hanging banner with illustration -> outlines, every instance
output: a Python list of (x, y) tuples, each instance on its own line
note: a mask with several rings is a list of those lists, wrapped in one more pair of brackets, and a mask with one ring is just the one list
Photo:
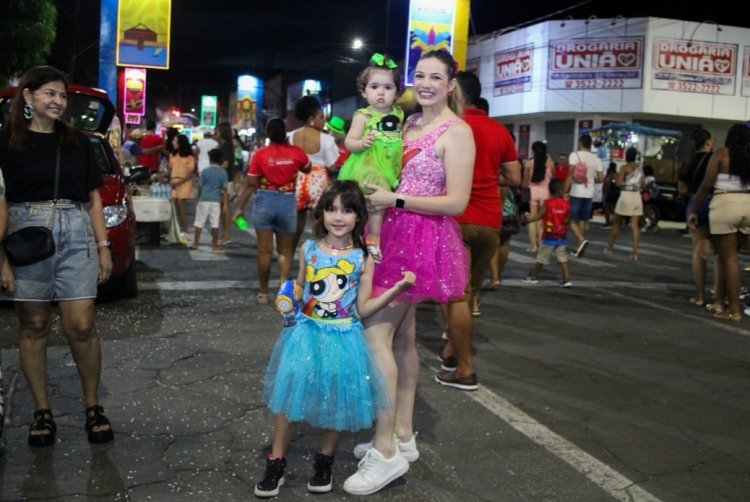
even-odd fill
[(734, 95), (737, 64), (737, 45), (677, 39), (655, 38), (653, 42), (653, 55), (651, 89), (719, 95)]
[(618, 37), (614, 38), (591, 38), (556, 40), (550, 41), (550, 51), (547, 87), (551, 90), (599, 90), (622, 89), (640, 89), (643, 85), (643, 53), (644, 41), (643, 37)]
[(171, 6), (171, 0), (119, 0), (117, 25), (116, 64), (120, 66), (135, 66), (158, 69), (169, 69), (169, 53)]
[(744, 46), (743, 64), (742, 79), (742, 84), (741, 95), (746, 97), (750, 96), (750, 46)]
[(531, 90), (533, 53), (534, 49), (533, 43), (523, 46), (495, 53), (494, 96), (499, 96), (527, 92)]
[(146, 70), (141, 68), (125, 68), (124, 73), (124, 79), (123, 104), (125, 116), (134, 115), (138, 116), (136, 123), (140, 122), (141, 118), (145, 113), (146, 91)]
[(412, 85), (415, 66), (423, 52), (441, 49), (452, 51), (455, 0), (411, 0), (409, 9), (408, 32), (408, 43), (405, 66), (405, 85)]

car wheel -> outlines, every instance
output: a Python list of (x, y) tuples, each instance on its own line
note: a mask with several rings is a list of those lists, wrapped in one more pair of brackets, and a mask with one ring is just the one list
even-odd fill
[(136, 297), (138, 292), (136, 268), (135, 260), (133, 261), (125, 273), (117, 281), (115, 292), (118, 295), (123, 298), (131, 298)]

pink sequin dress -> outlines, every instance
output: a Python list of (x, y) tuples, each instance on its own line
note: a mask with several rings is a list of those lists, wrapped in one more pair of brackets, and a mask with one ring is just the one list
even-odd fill
[[(413, 303), (431, 300), (443, 303), (462, 297), (467, 284), (467, 261), (460, 228), (453, 217), (422, 214), (403, 209), (389, 208), (386, 212), (381, 233), (381, 247), (383, 259), (375, 268), (373, 283), (376, 290), (383, 290), (391, 287), (402, 278), (402, 271), (413, 271), (416, 276), (415, 285), (398, 296), (399, 301)], [(437, 196), (446, 194), (446, 179), (444, 162), (436, 155), (434, 148), (437, 139), (459, 119), (447, 120), (418, 140), (403, 140), (403, 163), (401, 179), (395, 193), (416, 196)], [(407, 121), (404, 130), (408, 131), (420, 116), (415, 114)]]

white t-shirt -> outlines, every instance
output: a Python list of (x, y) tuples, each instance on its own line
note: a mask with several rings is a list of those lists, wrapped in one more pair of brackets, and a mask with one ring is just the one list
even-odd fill
[(600, 160), (598, 156), (589, 151), (578, 151), (570, 154), (568, 161), (572, 169), (575, 164), (579, 162), (579, 158), (588, 166), (587, 175), (588, 181), (587, 186), (581, 183), (571, 182), (570, 196), (581, 198), (586, 198), (593, 199), (595, 192), (595, 180), (597, 172), (603, 173), (603, 168)]
[(219, 143), (215, 139), (211, 138), (203, 138), (198, 140), (196, 144), (199, 150), (199, 154), (197, 162), (199, 172), (203, 171), (207, 167), (210, 165), (208, 153), (211, 150), (219, 147)]
[[(320, 132), (320, 150), (317, 152), (312, 154), (308, 153), (307, 155), (312, 165), (328, 168), (334, 164), (338, 158), (339, 154), (338, 146), (336, 145), (335, 140), (332, 135)], [(293, 134), (302, 129), (297, 129), (286, 134), (291, 145)]]

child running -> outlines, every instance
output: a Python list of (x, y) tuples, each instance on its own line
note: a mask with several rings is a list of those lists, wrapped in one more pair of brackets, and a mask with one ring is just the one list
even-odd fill
[(538, 277), (544, 265), (549, 264), (551, 257), (554, 253), (562, 271), (562, 279), (559, 284), (564, 288), (573, 287), (570, 281), (567, 255), (566, 251), (570, 204), (564, 197), (565, 183), (557, 179), (552, 179), (549, 184), (550, 198), (543, 201), (537, 214), (530, 218), (527, 212), (524, 216), (524, 220), (530, 222), (542, 219), (542, 241), (537, 254), (536, 261), (530, 274), (523, 279), (524, 283), (538, 284)]
[(374, 260), (367, 255), (363, 234), (367, 216), (364, 194), (354, 181), (335, 181), (326, 189), (314, 210), (314, 239), (309, 239), (300, 250), (300, 268), (298, 284), (305, 283), (301, 293), (301, 311), (296, 314), (296, 324), (284, 329), (274, 346), (264, 379), (263, 397), (269, 409), (276, 414), (271, 452), (267, 459), (265, 477), (256, 485), (254, 493), (259, 497), (275, 497), (285, 479), (286, 451), (293, 436), (293, 422), (303, 421), (324, 430), (320, 451), (314, 457), (313, 474), (307, 486), (308, 491), (315, 493), (329, 492), (332, 488), (331, 470), (337, 445), (342, 431), (354, 431), (371, 426), (376, 416), (391, 406), (382, 376), (368, 349), (361, 320), (377, 312), (415, 283), (415, 274), (405, 271), (401, 280), (380, 296), (371, 299)]
[[(402, 138), (401, 131), (404, 115), (403, 109), (393, 103), (401, 92), (400, 75), (396, 63), (391, 59), (377, 53), (371, 57), (369, 65), (357, 76), (357, 88), (368, 103), (368, 107), (358, 109), (353, 116), (351, 126), (345, 140), (345, 145), (351, 154), (340, 170), (338, 178), (342, 180), (356, 180), (362, 189), (367, 192), (366, 185), (371, 184), (393, 191), (398, 185), (401, 169)], [(381, 260), (380, 235), (383, 219), (383, 212), (370, 212), (366, 242), (367, 249), (376, 262)]]

